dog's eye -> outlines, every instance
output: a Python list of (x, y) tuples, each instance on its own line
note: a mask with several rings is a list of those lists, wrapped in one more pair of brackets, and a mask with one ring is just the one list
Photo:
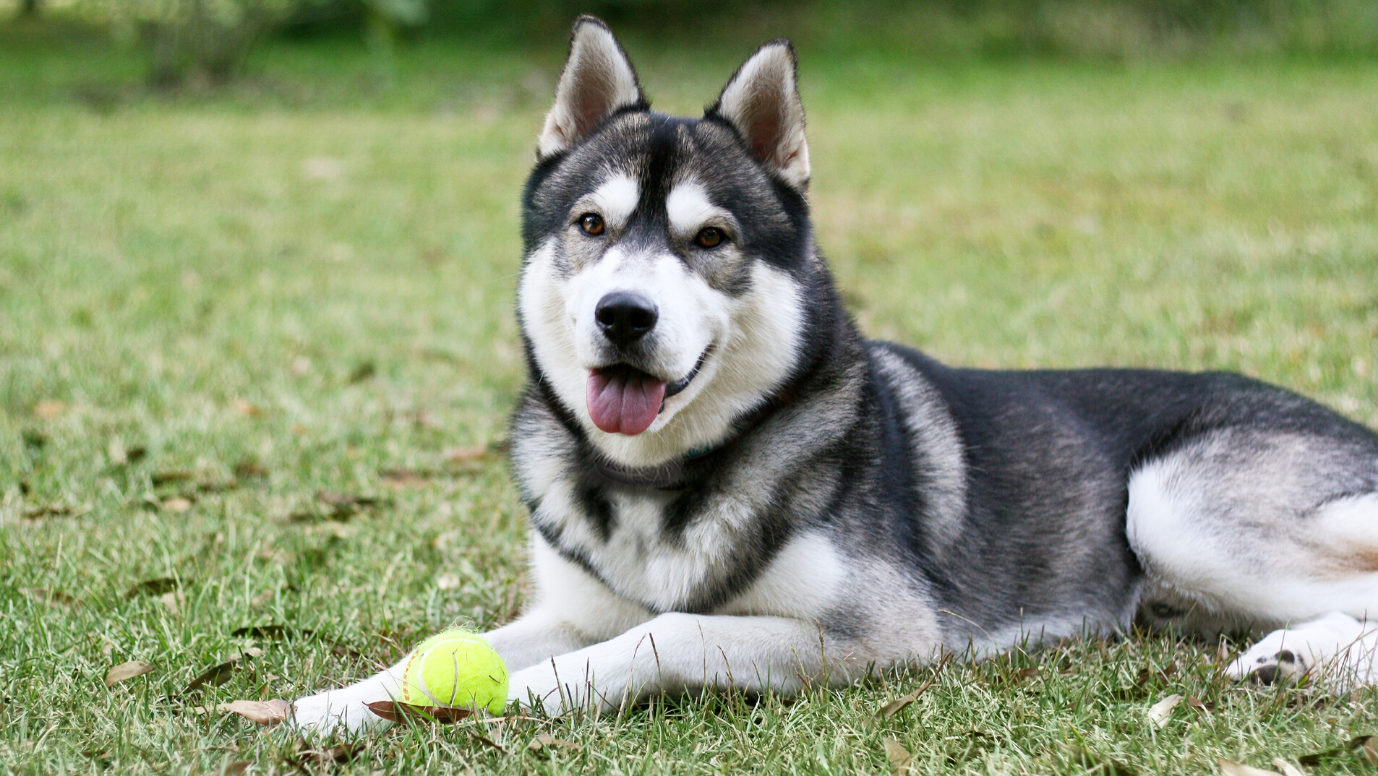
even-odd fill
[(726, 238), (725, 232), (717, 227), (705, 227), (695, 237), (694, 242), (697, 246), (710, 249), (719, 246)]
[(582, 230), (585, 234), (592, 236), (599, 236), (603, 234), (605, 230), (605, 224), (600, 215), (590, 213), (582, 215), (579, 222)]

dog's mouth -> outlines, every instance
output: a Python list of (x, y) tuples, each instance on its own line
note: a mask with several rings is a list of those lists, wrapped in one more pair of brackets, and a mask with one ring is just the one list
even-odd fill
[(591, 370), (588, 378), (586, 402), (590, 416), (596, 426), (604, 432), (634, 435), (645, 432), (664, 408), (665, 400), (685, 390), (697, 375), (711, 350), (711, 345), (700, 356), (694, 367), (682, 378), (670, 383), (627, 364), (617, 364)]

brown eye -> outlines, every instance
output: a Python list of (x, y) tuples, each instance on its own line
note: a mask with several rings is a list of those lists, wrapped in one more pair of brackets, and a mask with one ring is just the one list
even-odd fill
[(696, 236), (694, 242), (697, 246), (709, 249), (714, 248), (721, 244), (726, 238), (725, 233), (720, 229), (716, 227), (706, 227), (699, 232)]
[(592, 236), (599, 236), (603, 234), (605, 230), (605, 224), (600, 215), (590, 213), (583, 215), (580, 219), (580, 227), (585, 234)]

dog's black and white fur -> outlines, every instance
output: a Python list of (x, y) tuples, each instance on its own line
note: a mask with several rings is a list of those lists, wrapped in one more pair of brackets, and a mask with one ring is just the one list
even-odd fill
[[(805, 192), (811, 171), (792, 47), (778, 40), (748, 58), (701, 120), (674, 118), (650, 111), (627, 56), (601, 21), (580, 19), (525, 193), (519, 310), (530, 378), (512, 425), (513, 466), (532, 518), (531, 557), (537, 593), (527, 615), (485, 635), (512, 671), (510, 700), (556, 713), (581, 707), (605, 711), (657, 692), (731, 687), (789, 694), (808, 682), (847, 683), (873, 670), (953, 650), (991, 653), (1018, 643), (1124, 630), (1136, 617), (1196, 633), (1276, 629), (1226, 669), (1233, 678), (1308, 673), (1340, 686), (1377, 682), (1378, 592), (1378, 435), (1302, 397), (1240, 376), (1123, 370), (1004, 372), (949, 368), (900, 345), (864, 340), (845, 311), (812, 235)], [(397, 694), (397, 667), (358, 684), (295, 701), (295, 725), (304, 730), (358, 730), (384, 724), (363, 705)]]

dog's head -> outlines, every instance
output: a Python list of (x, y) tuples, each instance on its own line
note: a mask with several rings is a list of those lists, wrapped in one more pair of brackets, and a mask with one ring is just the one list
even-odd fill
[(741, 66), (701, 119), (674, 118), (651, 111), (626, 54), (604, 23), (586, 16), (575, 24), (569, 55), (538, 142), (538, 160), (524, 195), (523, 233), (526, 255), (519, 293), (519, 312), (534, 379), (559, 401), (604, 455), (627, 465), (648, 465), (719, 443), (734, 433), (733, 422), (761, 405), (789, 379), (798, 362), (807, 319), (803, 289), (821, 266), (814, 253), (804, 194), (810, 171), (793, 49), (785, 40), (765, 44)]

